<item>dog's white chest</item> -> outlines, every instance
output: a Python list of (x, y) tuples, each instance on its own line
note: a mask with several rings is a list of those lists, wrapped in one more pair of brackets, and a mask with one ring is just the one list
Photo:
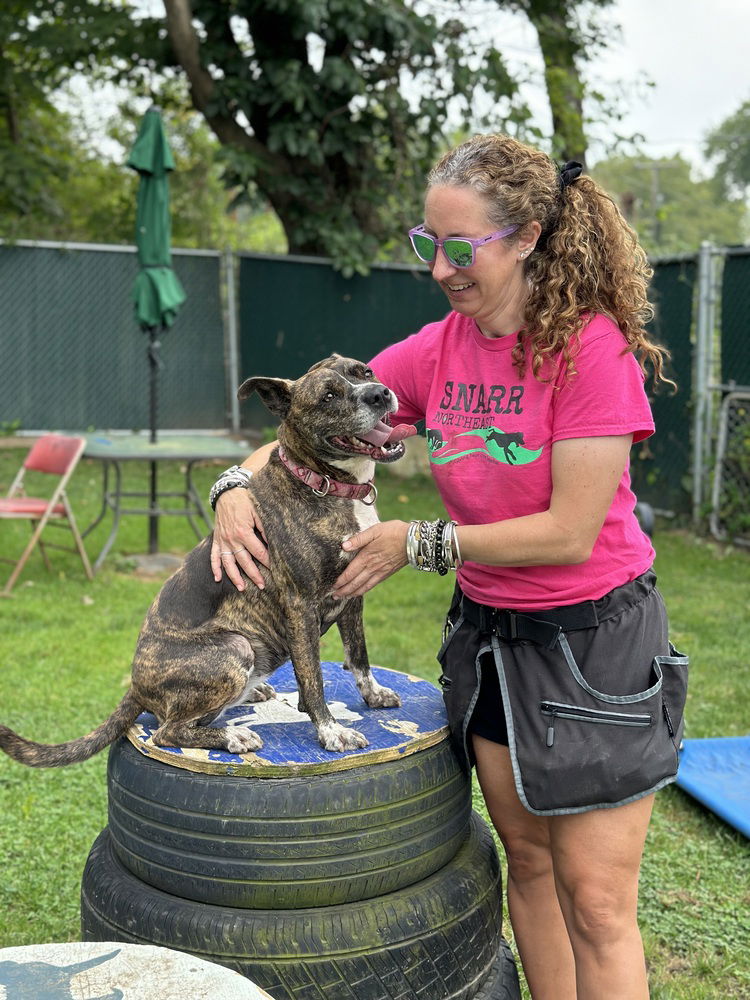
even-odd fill
[(361, 501), (355, 501), (355, 516), (357, 523), (357, 528), (358, 532), (363, 531), (377, 523), (379, 520), (374, 504), (366, 504)]

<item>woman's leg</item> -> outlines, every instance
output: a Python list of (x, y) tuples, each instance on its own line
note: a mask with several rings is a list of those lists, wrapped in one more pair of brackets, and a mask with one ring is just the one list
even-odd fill
[(519, 800), (514, 782), (508, 748), (473, 734), (477, 774), (490, 817), (504, 846), (508, 870), (507, 898), (513, 932), (528, 985), (534, 1000), (576, 1000), (575, 970), (572, 948), (557, 896), (551, 855), (549, 819), (529, 813)]
[(646, 1000), (649, 995), (643, 948), (637, 921), (638, 876), (653, 800), (651, 795), (627, 805), (552, 818), (550, 825), (550, 838), (557, 891), (575, 957), (577, 1000)]

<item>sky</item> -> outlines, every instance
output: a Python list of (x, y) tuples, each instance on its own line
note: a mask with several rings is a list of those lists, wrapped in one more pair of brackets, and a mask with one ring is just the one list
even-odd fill
[[(665, 157), (680, 153), (692, 163), (697, 173), (707, 173), (701, 146), (706, 134), (750, 99), (750, 0), (618, 0), (604, 19), (621, 25), (621, 34), (611, 31), (611, 41), (601, 58), (585, 68), (588, 82), (610, 94), (627, 94), (628, 115), (619, 127), (624, 134), (640, 133), (646, 138), (641, 150), (646, 156)], [(488, 27), (511, 68), (536, 69), (540, 78), (542, 63), (534, 30), (523, 15), (498, 13)], [(531, 87), (525, 96), (538, 115), (540, 123), (549, 131), (549, 113), (542, 86)], [(103, 130), (105, 113), (114, 110), (114, 101), (98, 99), (90, 114), (99, 115)], [(140, 0), (142, 9), (160, 16), (163, 10), (162, 0)], [(450, 0), (423, 0), (424, 5), (443, 11), (453, 6)], [(604, 153), (593, 141), (589, 159), (593, 163)], [(645, 87), (645, 80), (651, 80), (653, 87)]]
[[(605, 18), (621, 25), (621, 34), (611, 33), (611, 42), (600, 61), (587, 65), (586, 74), (590, 82), (606, 89), (610, 93), (627, 92), (629, 112), (621, 127), (624, 132), (644, 135), (643, 153), (656, 158), (680, 153), (700, 171), (704, 161), (702, 146), (705, 135), (750, 99), (750, 2), (746, 0), (618, 0)], [(534, 59), (535, 34), (524, 18), (510, 17), (498, 42), (511, 60)], [(651, 80), (653, 87), (644, 87), (643, 79)]]

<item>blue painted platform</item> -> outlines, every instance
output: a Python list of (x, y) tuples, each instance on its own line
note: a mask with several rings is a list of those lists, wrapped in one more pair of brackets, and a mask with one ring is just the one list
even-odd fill
[(142, 714), (128, 733), (131, 743), (144, 754), (177, 767), (207, 773), (269, 777), (333, 772), (385, 761), (416, 752), (447, 738), (447, 720), (442, 695), (438, 688), (423, 679), (387, 668), (373, 667), (373, 674), (379, 683), (399, 692), (401, 707), (370, 709), (361, 698), (353, 677), (340, 663), (325, 660), (322, 664), (325, 699), (335, 719), (365, 735), (369, 743), (367, 748), (336, 753), (321, 748), (309, 717), (297, 710), (298, 693), (292, 665), (289, 661), (266, 679), (276, 689), (276, 697), (266, 702), (238, 706), (224, 712), (213, 724), (244, 725), (257, 732), (265, 744), (257, 752), (239, 755), (217, 750), (156, 747), (150, 738), (157, 725), (155, 717), (148, 713)]
[(680, 762), (676, 783), (682, 789), (750, 839), (750, 735), (742, 737), (725, 738), (685, 739), (680, 755)]

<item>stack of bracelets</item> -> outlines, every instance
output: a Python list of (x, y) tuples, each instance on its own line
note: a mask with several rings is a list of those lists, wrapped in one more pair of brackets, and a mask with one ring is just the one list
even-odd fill
[(406, 544), (406, 553), (409, 564), (416, 569), (427, 572), (436, 572), (443, 576), (450, 570), (456, 570), (461, 566), (462, 560), (456, 531), (457, 523), (440, 519), (434, 522), (426, 521), (410, 521)]
[(209, 495), (209, 502), (213, 511), (215, 511), (217, 502), (220, 496), (228, 490), (237, 487), (249, 488), (250, 484), (250, 480), (253, 474), (251, 470), (234, 465), (223, 472), (211, 488)]

